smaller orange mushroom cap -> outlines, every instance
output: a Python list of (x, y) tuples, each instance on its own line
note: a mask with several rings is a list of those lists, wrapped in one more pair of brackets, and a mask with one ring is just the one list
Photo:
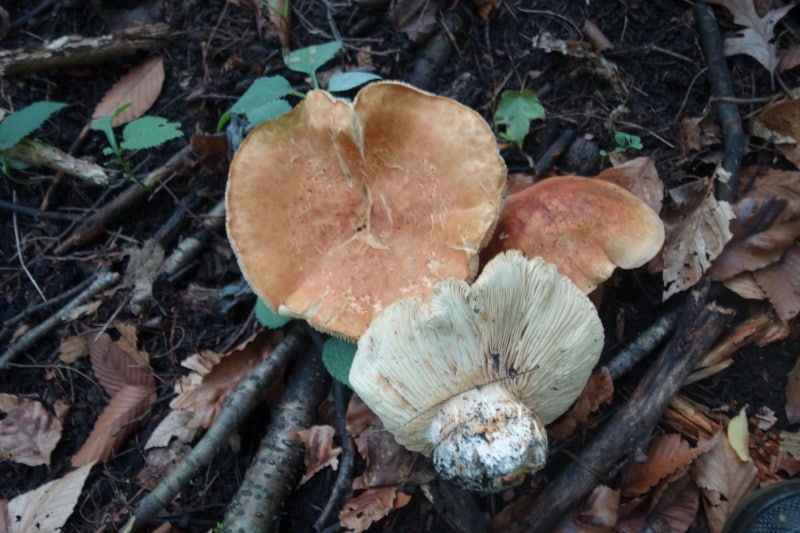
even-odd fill
[(529, 258), (539, 256), (553, 264), (585, 293), (589, 293), (610, 277), (616, 267), (631, 269), (644, 265), (658, 253), (664, 242), (664, 226), (658, 215), (640, 199), (617, 185), (596, 179), (574, 176), (561, 176), (545, 179), (511, 195), (507, 198), (492, 240), (481, 256), (484, 263), (502, 251), (516, 249)]
[(436, 283), (448, 277), (471, 281), (477, 273), (478, 252), (487, 244), (498, 219), (505, 191), (506, 173), (492, 130), (479, 114), (457, 102), (396, 82), (378, 82), (361, 89), (353, 103), (335, 98), (325, 91), (312, 91), (293, 110), (254, 129), (239, 148), (230, 167), (226, 198), (228, 235), (246, 279), (266, 304), (279, 314), (304, 318), (317, 329), (350, 339), (358, 339), (377, 313), (395, 301), (412, 296), (427, 297)]

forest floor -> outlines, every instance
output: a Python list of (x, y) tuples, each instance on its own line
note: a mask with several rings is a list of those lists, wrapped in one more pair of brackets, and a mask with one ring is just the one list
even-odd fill
[[(111, 340), (127, 339), (150, 361), (153, 396), (143, 411), (129, 418), (108, 459), (95, 466), (80, 490), (64, 531), (119, 530), (161, 474), (146, 469), (145, 443), (172, 409), (176, 385), (188, 372), (181, 362), (203, 350), (227, 355), (259, 329), (252, 310), (256, 299), (245, 283), (220, 218), (208, 214), (224, 197), (230, 155), (223, 135), (221, 147), (209, 147), (219, 119), (257, 78), (282, 74), (299, 93), (312, 89), (309, 77), (285, 67), (279, 39), (282, 34), (292, 50), (339, 39), (343, 48), (318, 74), (322, 83), (338, 72), (357, 70), (408, 83), (468, 105), (495, 127), (494, 114), (503, 91), (533, 90), (546, 111), (519, 148), (504, 140), (499, 144), (512, 180), (525, 185), (539, 177), (569, 174), (592, 176), (627, 159), (649, 157), (665, 190), (665, 212), (682, 202), (668, 191), (711, 178), (725, 159), (728, 139), (716, 112), (719, 101), (735, 105), (746, 131), (740, 183), (751, 184), (765, 169), (795, 173), (799, 157), (777, 150), (774, 143), (751, 134), (753, 120), (800, 85), (798, 68), (766, 67), (752, 55), (788, 50), (800, 40), (800, 13), (796, 8), (767, 27), (776, 36), (726, 60), (735, 98), (716, 98), (692, 2), (615, 0), (558, 3), (535, 0), (488, 2), (480, 10), (470, 2), (374, 1), (298, 0), (290, 3), (289, 25), (280, 29), (259, 0), (182, 0), (116, 1), (49, 0), (6, 3), (9, 23), (0, 28), (0, 63), (7, 69), (0, 81), (0, 107), (13, 112), (40, 100), (67, 103), (31, 136), (78, 157), (104, 165), (107, 140), (100, 131), (84, 131), (103, 96), (128, 73), (151, 57), (163, 59), (164, 78), (147, 113), (179, 123), (182, 136), (155, 148), (123, 153), (140, 180), (156, 170), (155, 184), (126, 206), (110, 203), (138, 186), (113, 163), (106, 166), (110, 182), (100, 185), (42, 168), (14, 170), (0, 181), (0, 349), (7, 351), (104, 273), (119, 274), (14, 357), (0, 373), (5, 428), (10, 427), (10, 405), (22, 398), (39, 402), (61, 426), (60, 437), (43, 463), (22, 464), (8, 451), (0, 463), (0, 496), (9, 500), (69, 474), (112, 394), (93, 364), (84, 340), (108, 332)], [(778, 435), (799, 429), (787, 408), (787, 380), (800, 352), (790, 313), (772, 298), (746, 300), (723, 288), (716, 300), (736, 312), (729, 333), (748, 320), (766, 320), (779, 340), (767, 343), (762, 333), (745, 336), (720, 369), (682, 389), (681, 396), (703, 415), (682, 425), (663, 418), (653, 435), (679, 434), (694, 448), (706, 436), (694, 425), (709, 420), (715, 430), (745, 406), (750, 417), (750, 446), (762, 484), (793, 476), (792, 467), (779, 467)], [(494, 495), (475, 495), (449, 490), (446, 504), (413, 483), (391, 482), (393, 500), (376, 515), (371, 531), (466, 531), (504, 527), (524, 518), (525, 500), (546, 487), (629, 397), (649, 368), (645, 362), (614, 382), (614, 397), (580, 425), (578, 433), (553, 447), (551, 465), (519, 487)], [(270, 419), (255, 414), (149, 527), (168, 521), (178, 531), (206, 531), (219, 523), (244, 477)], [(618, 273), (595, 295), (606, 332), (604, 364), (659, 319), (684, 306), (690, 293), (685, 286), (663, 302), (664, 280), (657, 261), (648, 267)], [(695, 475), (688, 519), (672, 523), (653, 493), (668, 490), (662, 479), (638, 493), (616, 493), (613, 517), (592, 511), (564, 530), (626, 530), (625, 519), (684, 525), (694, 531), (718, 530), (721, 518), (708, 515), (708, 487)], [(18, 67), (22, 51), (55, 45), (62, 36), (92, 38), (163, 23), (167, 29), (152, 42), (109, 54), (91, 54), (72, 62)], [(289, 496), (281, 513), (283, 531), (308, 531), (331, 492), (337, 473), (326, 467)], [(200, 234), (200, 250), (167, 273), (153, 254), (171, 255), (180, 241)], [(725, 6), (713, 6), (723, 37), (740, 29)], [(641, 141), (641, 149), (623, 147), (611, 157), (617, 131)], [(320, 410), (319, 424), (334, 423), (332, 394)], [(781, 1), (756, 1), (760, 16), (781, 9)], [(791, 301), (800, 293), (800, 282), (787, 273)], [(469, 507), (480, 522), (466, 525), (457, 518)], [(798, 237), (793, 233), (773, 261), (777, 261)], [(611, 490), (624, 483), (609, 469)], [(794, 132), (800, 135), (800, 114), (794, 106)], [(166, 461), (177, 462), (189, 446), (183, 446)], [(134, 298), (135, 284), (144, 285), (145, 296)], [(364, 459), (356, 459), (355, 476), (364, 470)], [(747, 5), (749, 0), (729, 0), (726, 5)], [(336, 512), (326, 526), (338, 529)], [(336, 508), (357, 494), (349, 490)], [(577, 507), (597, 510), (582, 498)], [(425, 24), (424, 9), (434, 13)]]

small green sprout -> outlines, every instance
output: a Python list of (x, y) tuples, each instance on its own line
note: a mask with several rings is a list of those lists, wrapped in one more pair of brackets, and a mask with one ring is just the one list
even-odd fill
[(495, 126), (505, 126), (505, 130), (497, 134), (503, 139), (513, 142), (518, 148), (522, 148), (522, 143), (529, 132), (532, 121), (545, 118), (546, 114), (544, 109), (535, 92), (530, 90), (517, 91), (511, 90), (502, 92), (494, 117)]
[(19, 166), (19, 162), (12, 161), (7, 152), (16, 145), (24, 138), (37, 129), (56, 112), (68, 105), (66, 103), (43, 101), (33, 103), (26, 107), (8, 115), (0, 123), (0, 169), (6, 176), (11, 177), (11, 169)]
[(630, 149), (637, 150), (641, 150), (643, 147), (641, 138), (639, 136), (632, 134), (618, 131), (614, 133), (614, 139), (616, 146), (611, 152), (604, 150), (600, 150), (599, 152), (602, 157), (606, 157), (610, 154), (615, 153), (622, 153)]
[(129, 162), (124, 156), (124, 151), (130, 151), (157, 147), (169, 141), (183, 136), (179, 123), (173, 123), (162, 117), (145, 115), (126, 124), (122, 132), (122, 142), (118, 143), (112, 124), (114, 119), (132, 104), (127, 104), (118, 108), (112, 115), (108, 115), (97, 120), (90, 125), (91, 129), (104, 133), (110, 146), (103, 148), (103, 154), (109, 158), (108, 162), (115, 163), (121, 167), (126, 178), (140, 185), (142, 184), (135, 175)]

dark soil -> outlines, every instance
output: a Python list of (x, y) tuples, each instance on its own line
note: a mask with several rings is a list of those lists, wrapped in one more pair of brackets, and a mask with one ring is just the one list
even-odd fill
[[(461, 25), (449, 33), (457, 49), (427, 78), (419, 78), (425, 49), (394, 29), (383, 10), (363, 10), (355, 2), (293, 1), (292, 49), (328, 41), (338, 32), (344, 39), (344, 50), (331, 65), (335, 69), (352, 68), (366, 57), (384, 79), (408, 80), (473, 107), (490, 122), (501, 91), (525, 88), (536, 90), (548, 114), (547, 123), (536, 123), (523, 149), (529, 155), (541, 154), (566, 128), (573, 130), (579, 142), (546, 173), (594, 175), (609, 163), (596, 155), (599, 148), (613, 149), (612, 132), (625, 131), (642, 137), (642, 154), (652, 157), (667, 188), (691, 176), (710, 175), (719, 156), (719, 145), (691, 158), (682, 153), (678, 139), (681, 119), (707, 113), (711, 89), (689, 2), (609, 1), (576, 2), (502, 1), (485, 21), (457, 2), (440, 17), (440, 26), (459, 18)], [(142, 493), (134, 479), (143, 465), (142, 447), (155, 426), (167, 413), (182, 359), (206, 347), (221, 352), (239, 342), (256, 328), (251, 311), (254, 298), (241, 284), (241, 275), (224, 232), (215, 234), (199, 257), (178, 275), (156, 282), (153, 302), (137, 315), (130, 308), (126, 291), (108, 292), (97, 311), (62, 325), (18, 359), (13, 369), (0, 372), (0, 392), (33, 396), (51, 409), (56, 400), (67, 399), (72, 406), (50, 466), (30, 467), (8, 462), (0, 462), (0, 496), (8, 499), (68, 473), (70, 457), (81, 447), (108, 398), (93, 378), (87, 358), (68, 365), (58, 361), (59, 343), (71, 335), (100, 330), (112, 322), (131, 322), (137, 325), (141, 350), (149, 352), (158, 380), (158, 398), (145, 423), (111, 461), (90, 477), (67, 531), (98, 531), (119, 528)], [(284, 74), (298, 91), (310, 90), (309, 79), (285, 69), (275, 34), (258, 28), (254, 7), (260, 2), (171, 0), (157, 2), (56, 0), (49, 9), (29, 17), (33, 2), (7, 2), (12, 29), (0, 42), (2, 49), (32, 47), (70, 33), (93, 37), (111, 31), (116, 11), (135, 7), (152, 9), (144, 17), (169, 24), (172, 34), (156, 52), (164, 58), (167, 82), (150, 113), (180, 123), (187, 137), (195, 131), (212, 132), (220, 116), (258, 76)], [(208, 171), (193, 156), (167, 184), (84, 244), (56, 254), (76, 223), (0, 210), (0, 347), (7, 348), (17, 334), (49, 317), (55, 308), (42, 306), (19, 322), (11, 319), (43, 301), (30, 281), (34, 278), (47, 298), (54, 298), (106, 268), (124, 273), (128, 247), (151, 238), (188, 197), (192, 206), (180, 234), (162, 240), (169, 247), (198, 227), (198, 217), (224, 196), (225, 170)], [(94, 107), (113, 83), (148, 55), (144, 52), (109, 62), (61, 70), (48, 70), (0, 80), (0, 107), (19, 109), (39, 99), (71, 104), (37, 131), (36, 137), (65, 150), (76, 142)], [(749, 348), (736, 355), (736, 363), (721, 374), (692, 386), (689, 395), (713, 408), (770, 407), (786, 429), (784, 386), (800, 345), (787, 340), (761, 349)], [(263, 434), (263, 420), (254, 417), (242, 431), (240, 452), (220, 454), (192, 484), (183, 500), (191, 503), (171, 517), (185, 531), (205, 531), (220, 520)], [(606, 290), (602, 310), (610, 354), (636, 336), (674, 303), (661, 304), (660, 279), (642, 270), (620, 274)], [(66, 179), (54, 188), (50, 174), (24, 173), (31, 185), (0, 178), (0, 200), (37, 209), (49, 193), (49, 210), (83, 219), (130, 184), (121, 176), (105, 189)], [(580, 41), (583, 20), (592, 20), (615, 46), (604, 55), (618, 67), (616, 80), (601, 79), (588, 61), (533, 49), (530, 38), (547, 33), (567, 41)], [(305, 531), (326, 499), (335, 475), (327, 470), (294, 495), (287, 505), (287, 531)], [(386, 518), (375, 530), (408, 531), (451, 530), (418, 490), (410, 505)], [(729, 59), (736, 94), (747, 98), (777, 93), (769, 74), (746, 55)], [(158, 168), (187, 142), (177, 139), (158, 149), (136, 153), (130, 158), (139, 174)], [(103, 161), (104, 139), (95, 131), (75, 146), (77, 155)], [(510, 146), (502, 151), (511, 172), (531, 173), (529, 159)], [(790, 41), (800, 13), (796, 9), (778, 27), (780, 39)], [(502, 495), (477, 499), (482, 510), (496, 514), (507, 502)], [(745, 162), (755, 163), (772, 158), (772, 153), (753, 147)], [(797, 72), (784, 74), (782, 82), (789, 87), (798, 86)], [(622, 392), (636, 385), (636, 371), (619, 385)], [(762, 103), (741, 104), (743, 117), (755, 112)], [(731, 28), (729, 15), (719, 10), (724, 32)], [(748, 314), (743, 302), (730, 299), (744, 317)], [(21, 270), (20, 256), (31, 275)]]

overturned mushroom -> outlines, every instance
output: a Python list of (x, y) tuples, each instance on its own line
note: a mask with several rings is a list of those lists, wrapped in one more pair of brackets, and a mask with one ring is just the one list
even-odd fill
[(361, 339), (349, 376), (352, 387), (402, 445), (432, 457), (439, 475), (473, 491), (492, 492), (520, 482), (526, 473), (542, 468), (547, 456), (547, 439), (544, 427), (568, 409), (580, 393), (601, 353), (604, 332), (596, 310), (588, 298), (552, 265), (539, 258), (527, 261), (519, 251), (507, 251), (492, 259), (472, 286), (460, 280), (445, 280), (435, 286), (429, 304), (415, 298), (398, 301), (379, 314)]
[(396, 300), (413, 296), (427, 297), (436, 282), (449, 278), (472, 280), (477, 272), (477, 252), (488, 243), (502, 204), (506, 172), (491, 129), (476, 112), (450, 99), (439, 97), (397, 82), (378, 82), (361, 89), (352, 105), (323, 91), (312, 91), (294, 110), (251, 131), (231, 163), (227, 194), (227, 231), (247, 281), (272, 309), (282, 315), (306, 318), (316, 328), (354, 340), (360, 336), (377, 313)]
[(657, 214), (641, 200), (619, 186), (600, 180), (574, 176), (562, 176), (545, 179), (508, 197), (500, 217), (493, 239), (482, 255), (485, 261), (504, 250), (519, 249), (528, 257), (540, 256), (557, 266), (560, 272), (569, 278), (587, 294), (611, 276), (616, 267), (628, 269), (640, 267), (657, 254), (664, 242), (664, 226)]

